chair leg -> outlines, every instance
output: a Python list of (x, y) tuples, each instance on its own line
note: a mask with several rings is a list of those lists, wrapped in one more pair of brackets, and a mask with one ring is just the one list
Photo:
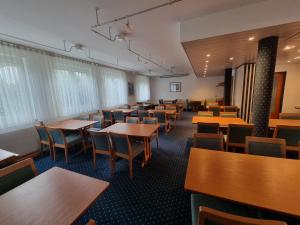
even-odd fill
[(65, 156), (65, 160), (67, 164), (68, 162), (68, 147), (66, 147), (64, 148)]
[(109, 156), (110, 164), (111, 174), (113, 175), (115, 172), (115, 157), (112, 155)]
[(53, 156), (54, 162), (56, 159), (56, 148), (54, 144), (53, 146)]
[(44, 146), (41, 142), (41, 155), (43, 155), (43, 154), (44, 148), (43, 150)]
[(130, 177), (132, 180), (133, 176), (133, 161), (130, 157), (129, 161), (129, 165)]
[(159, 145), (158, 140), (158, 136), (156, 136), (156, 140), (157, 148), (158, 150)]
[(96, 153), (93, 149), (93, 167), (95, 171), (96, 168)]

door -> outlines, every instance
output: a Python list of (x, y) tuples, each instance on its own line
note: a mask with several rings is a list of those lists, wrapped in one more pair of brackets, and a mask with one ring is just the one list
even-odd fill
[(285, 82), (286, 76), (286, 72), (276, 72), (274, 78), (273, 87), (272, 98), (271, 103), (270, 118), (274, 119), (278, 119), (279, 117), (279, 113), (281, 112), (282, 108), (282, 104), (284, 92)]

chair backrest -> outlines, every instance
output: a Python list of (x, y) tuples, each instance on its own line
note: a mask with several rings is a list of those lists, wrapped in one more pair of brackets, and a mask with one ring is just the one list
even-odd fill
[(62, 145), (66, 143), (65, 136), (62, 130), (61, 129), (53, 128), (47, 128), (51, 138), (53, 144), (57, 144)]
[(220, 114), (220, 107), (218, 106), (209, 106), (208, 110), (212, 112), (213, 112), (213, 116), (219, 116)]
[(90, 115), (88, 114), (81, 114), (81, 115), (76, 118), (76, 119), (81, 120), (89, 120), (90, 119)]
[(105, 121), (111, 121), (112, 119), (112, 114), (111, 110), (102, 110), (102, 113)]
[(40, 138), (40, 141), (48, 142), (49, 144), (50, 140), (50, 137), (46, 127), (44, 126), (46, 125), (35, 125), (35, 127), (37, 131)]
[(237, 118), (237, 112), (220, 112), (220, 117), (235, 118)]
[(146, 124), (157, 124), (158, 123), (158, 119), (155, 117), (144, 117), (143, 119), (143, 123)]
[(286, 145), (288, 146), (292, 146), (297, 147), (300, 140), (300, 127), (298, 126), (292, 126), (278, 125), (275, 129), (273, 136), (275, 138), (285, 139), (286, 141)]
[(99, 113), (95, 113), (97, 114), (92, 114), (91, 116), (91, 120), (96, 121), (98, 122), (92, 125), (94, 126), (92, 127), (97, 128), (101, 128), (102, 126), (102, 120), (103, 118), (101, 114)]
[(279, 119), (289, 119), (300, 120), (300, 113), (279, 113)]
[(213, 112), (207, 111), (198, 111), (198, 116), (209, 117), (213, 117)]
[(271, 220), (257, 219), (234, 215), (213, 209), (201, 206), (199, 208), (198, 225), (206, 225), (210, 224), (221, 225), (286, 225), (288, 224), (284, 222)]
[(140, 110), (138, 111), (138, 115), (141, 121), (142, 120), (143, 120), (144, 117), (149, 117), (149, 112), (145, 110)]
[(107, 132), (96, 131), (92, 129), (90, 129), (88, 130), (90, 134), (92, 139), (93, 149), (93, 150), (97, 150), (110, 151), (111, 147), (110, 145), (109, 136)]
[(29, 180), (38, 175), (38, 173), (34, 164), (33, 160), (30, 158), (25, 160), (24, 160), (11, 165), (0, 169), (0, 195), (1, 195), (14, 188), (24, 183)]
[(137, 124), (140, 122), (138, 117), (126, 117), (126, 123)]
[(129, 140), (128, 135), (121, 134), (115, 133), (109, 133), (110, 139), (111, 137), (112, 147), (112, 151), (128, 155), (131, 151), (131, 145)]
[(224, 139), (223, 134), (202, 133), (197, 133), (195, 134), (194, 135), (194, 141), (193, 146), (197, 148), (201, 148), (215, 150), (224, 150)]
[(125, 117), (123, 111), (122, 111), (117, 110), (113, 112), (114, 119), (120, 121), (124, 121)]
[(219, 123), (208, 123), (201, 122), (197, 123), (197, 133), (219, 133)]
[(229, 124), (228, 128), (227, 137), (227, 142), (230, 143), (234, 143), (245, 144), (246, 142), (246, 136), (253, 136), (254, 129), (254, 125), (249, 125), (233, 124)]
[(286, 141), (283, 139), (271, 138), (261, 137), (247, 136), (246, 139), (246, 146), (245, 150), (246, 154), (259, 155), (263, 156), (282, 157), (286, 158), (286, 153), (285, 149), (286, 145)]
[(167, 119), (166, 117), (166, 113), (162, 111), (162, 112), (157, 111), (159, 112), (154, 112), (154, 117), (156, 117), (157, 118), (159, 123), (166, 123)]
[(227, 112), (238, 112), (238, 107), (236, 106), (224, 106), (224, 111)]
[(165, 106), (163, 105), (158, 105), (160, 106), (155, 106), (155, 110), (164, 110), (165, 108)]

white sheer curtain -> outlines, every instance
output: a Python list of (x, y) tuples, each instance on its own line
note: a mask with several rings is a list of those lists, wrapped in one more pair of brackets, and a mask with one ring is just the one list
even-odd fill
[(148, 77), (142, 76), (136, 76), (136, 97), (138, 102), (146, 101), (150, 99), (150, 81)]
[(107, 68), (102, 67), (98, 67), (97, 70), (99, 89), (101, 100), (101, 104), (102, 108), (109, 108), (122, 105), (128, 103), (128, 86), (127, 77), (126, 73), (118, 70)]

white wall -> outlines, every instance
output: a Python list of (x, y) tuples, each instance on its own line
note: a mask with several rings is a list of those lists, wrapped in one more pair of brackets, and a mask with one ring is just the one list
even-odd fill
[[(222, 76), (202, 78), (197, 78), (194, 74), (190, 74), (190, 75), (186, 77), (174, 78), (151, 78), (151, 99), (156, 102), (160, 99), (176, 99), (203, 100), (208, 99), (223, 98), (224, 92), (224, 87), (216, 87), (217, 83), (224, 82), (224, 77)], [(182, 82), (182, 92), (169, 92), (169, 82)]]

